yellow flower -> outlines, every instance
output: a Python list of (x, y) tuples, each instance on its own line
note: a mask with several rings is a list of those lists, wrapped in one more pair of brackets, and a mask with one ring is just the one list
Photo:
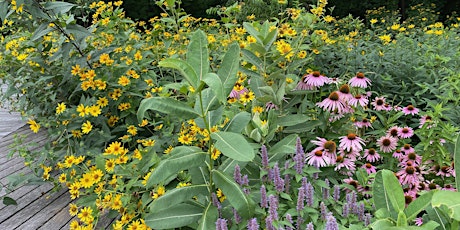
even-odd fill
[(93, 127), (90, 121), (85, 121), (87, 122), (83, 123), (81, 129), (82, 129), (82, 133), (87, 134), (91, 131)]
[(130, 84), (130, 82), (129, 78), (128, 78), (125, 76), (121, 76), (118, 80), (118, 84), (122, 86), (126, 86), (126, 85)]
[(65, 183), (66, 181), (66, 174), (64, 173), (62, 174), (60, 174), (59, 179), (60, 184), (61, 183)]
[(127, 132), (133, 136), (135, 136), (137, 133), (137, 128), (133, 125), (131, 125), (127, 127)]
[(142, 140), (142, 145), (145, 147), (150, 147), (155, 145), (155, 140), (149, 139), (145, 139), (147, 140)]
[(263, 107), (259, 106), (256, 106), (252, 108), (252, 112), (255, 113), (259, 113), (259, 114), (263, 112)]
[(143, 57), (140, 51), (137, 51), (134, 56), (134, 58), (137, 62), (138, 61), (142, 60)]
[(375, 19), (371, 19), (370, 22), (372, 24), (374, 24), (378, 22), (378, 20), (374, 18)]
[(89, 114), (89, 111), (87, 106), (86, 108), (83, 104), (79, 104), (77, 107), (76, 111), (78, 112), (80, 117), (83, 117)]
[(306, 57), (307, 53), (305, 50), (301, 50), (303, 51), (299, 51), (299, 53), (297, 55), (298, 58), (303, 59)]
[(82, 179), (81, 177), (79, 181), (81, 185), (84, 188), (90, 188), (95, 182), (93, 178), (91, 173), (87, 173), (83, 174)]
[(251, 91), (247, 91), (249, 92), (246, 92), (241, 95), (240, 96), (240, 101), (245, 104), (246, 103), (251, 102), (255, 97), (254, 93)]
[(121, 194), (118, 194), (113, 198), (111, 208), (114, 210), (120, 210), (120, 209), (122, 206), (123, 205), (121, 199)]
[(393, 24), (391, 27), (391, 29), (396, 31), (400, 29), (400, 25), (398, 24)]
[(217, 189), (216, 194), (220, 201), (221, 202), (225, 201), (226, 197), (223, 193), (221, 189)]
[(99, 97), (99, 99), (97, 101), (97, 105), (102, 108), (103, 107), (107, 106), (108, 104), (108, 99), (105, 97)]
[(29, 119), (29, 121), (27, 123), (31, 126), (29, 126), (31, 130), (35, 133), (39, 133), (38, 132), (40, 128), (40, 124), (36, 123), (36, 121), (34, 120)]
[(385, 44), (390, 42), (391, 40), (391, 36), (389, 35), (382, 35), (378, 37), (380, 38), (379, 39), (385, 43)]
[(88, 110), (91, 115), (95, 117), (99, 116), (101, 113), (101, 108), (100, 110), (99, 106), (95, 105), (91, 106), (90, 106)]
[(98, 170), (92, 171), (91, 176), (93, 177), (93, 181), (94, 183), (98, 183), (102, 178), (103, 177), (103, 173), (100, 169), (96, 169)]
[(246, 19), (250, 20), (254, 20), (256, 18), (254, 14), (252, 14), (246, 17), (248, 18)]
[(220, 152), (217, 148), (213, 147), (211, 149), (211, 157), (213, 160), (217, 160), (220, 155), (221, 155), (221, 150)]
[(78, 217), (81, 221), (87, 224), (92, 222), (94, 219), (94, 217), (92, 215), (92, 211), (93, 211), (91, 207), (86, 207), (79, 211)]
[(190, 135), (186, 134), (185, 134), (183, 135), (182, 135), (178, 137), (178, 141), (182, 144), (187, 145), (189, 145), (196, 139)]
[(161, 185), (157, 187), (157, 190), (154, 194), (152, 198), (155, 199), (156, 199), (161, 196), (164, 195), (165, 191), (165, 190), (164, 186), (161, 186)]
[(168, 154), (174, 149), (172, 145), (168, 145), (170, 146), (166, 149), (165, 149), (163, 153), (166, 154)]
[(76, 204), (72, 203), (70, 204), (69, 205), (69, 214), (72, 216), (76, 216), (78, 213), (78, 208)]
[(123, 103), (119, 104), (118, 108), (120, 111), (124, 111), (129, 109), (130, 107), (131, 109), (131, 104), (129, 103)]
[(108, 159), (107, 161), (106, 159), (105, 166), (105, 170), (108, 172), (113, 172), (115, 165), (115, 159)]
[(142, 124), (137, 124), (140, 126), (138, 127), (143, 127), (147, 125), (149, 124), (147, 123), (149, 123), (147, 119), (143, 119), (141, 123)]

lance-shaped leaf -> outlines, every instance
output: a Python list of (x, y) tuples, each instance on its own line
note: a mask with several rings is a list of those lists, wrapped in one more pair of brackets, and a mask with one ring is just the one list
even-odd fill
[[(457, 135), (457, 138), (454, 151), (454, 167), (455, 165), (454, 169), (456, 174), (454, 175), (460, 175), (460, 135)], [(455, 178), (456, 186), (457, 190), (458, 189), (460, 188), (460, 176)]]
[(263, 65), (263, 61), (258, 57), (251, 51), (246, 49), (242, 49), (242, 53), (246, 60), (250, 63), (256, 66), (258, 70), (262, 70), (264, 69)]
[(384, 171), (378, 171), (375, 176), (375, 181), (374, 179), (373, 185), (372, 192), (373, 190), (374, 203), (377, 211), (378, 210), (384, 210), (384, 213), (388, 214), (395, 219), (397, 218), (395, 211), (393, 207), (389, 198), (387, 189), (391, 189), (384, 186), (382, 172)]
[(160, 210), (168, 208), (184, 202), (191, 199), (191, 198), (200, 194), (205, 195), (209, 195), (207, 185), (202, 184), (200, 185), (192, 185), (184, 187), (177, 188), (167, 191), (166, 193), (155, 200), (148, 206), (152, 212), (157, 212)]
[(145, 215), (145, 221), (146, 225), (153, 229), (170, 229), (182, 227), (190, 224), (195, 223), (200, 219), (203, 214), (203, 209), (199, 207), (193, 205), (187, 204), (181, 204), (159, 211), (160, 212), (149, 213)]
[(460, 221), (460, 192), (457, 192), (445, 190), (440, 190), (442, 191), (436, 191), (433, 196), (432, 201), (432, 206), (435, 207), (440, 207), (444, 204), (449, 210), (449, 216), (457, 221)]
[(222, 172), (217, 170), (213, 170), (212, 173), (213, 177), (216, 187), (220, 188), (229, 201), (232, 206), (237, 210), (238, 214), (244, 218), (248, 218), (252, 216), (254, 212), (255, 208), (254, 201), (243, 192), (239, 185), (235, 182), (233, 178), (226, 174)]
[(223, 153), (226, 156), (233, 159), (244, 162), (253, 160), (255, 155), (253, 149), (247, 141), (241, 134), (230, 132), (215, 132), (210, 135), (212, 139), (216, 140), (215, 147)]
[(183, 170), (203, 165), (208, 155), (206, 152), (196, 151), (192, 151), (186, 152), (172, 156), (169, 158), (160, 162), (158, 166), (154, 169), (147, 182), (145, 187), (149, 188), (156, 184), (159, 184), (171, 176)]
[(208, 205), (204, 211), (202, 216), (199, 222), (198, 230), (203, 230), (216, 229), (216, 220), (217, 220), (219, 216), (217, 208), (210, 202), (209, 201)]
[(405, 213), (407, 217), (407, 221), (410, 221), (416, 218), (419, 213), (424, 210), (425, 210), (428, 205), (430, 205), (431, 200), (433, 195), (433, 191), (431, 191), (426, 193), (425, 193), (417, 198), (417, 199), (409, 204), (405, 210)]
[(209, 57), (207, 45), (207, 38), (205, 32), (198, 30), (193, 33), (190, 42), (188, 46), (186, 61), (194, 70), (196, 72), (197, 78), (195, 82), (196, 85), (200, 85), (198, 84), (209, 71)]
[(392, 171), (388, 170), (383, 170), (382, 174), (383, 184), (385, 188), (385, 190), (392, 205), (398, 213), (403, 212), (405, 207), (405, 202), (404, 193), (402, 188), (398, 180)]
[(44, 6), (45, 9), (50, 10), (57, 14), (63, 14), (68, 12), (72, 8), (76, 5), (71, 3), (59, 1), (54, 1), (56, 2), (46, 2)]
[(172, 68), (178, 70), (182, 75), (189, 83), (192, 86), (196, 89), (198, 88), (199, 84), (199, 77), (197, 73), (191, 65), (187, 62), (182, 60), (169, 58), (159, 62), (159, 66), (162, 67)]
[(41, 24), (35, 31), (32, 37), (31, 36), (31, 41), (34, 41), (42, 37), (50, 32), (54, 30), (54, 28), (50, 27), (48, 22)]
[(223, 94), (225, 95), (225, 99), (230, 93), (232, 89), (238, 78), (237, 74), (240, 64), (240, 46), (236, 43), (232, 43), (229, 47), (226, 53), (223, 58), (222, 64), (217, 73), (222, 82), (223, 88)]
[(153, 98), (148, 98), (141, 101), (137, 114), (138, 122), (139, 120), (139, 124), (145, 116), (145, 112), (148, 110), (152, 110), (170, 115), (179, 118), (188, 119), (192, 119), (198, 117), (199, 115), (192, 107), (185, 103), (171, 98), (155, 97), (151, 97)]
[(242, 111), (234, 116), (229, 122), (224, 129), (224, 131), (232, 132), (236, 133), (240, 133), (244, 130), (247, 125), (251, 120), (251, 114), (245, 111)]

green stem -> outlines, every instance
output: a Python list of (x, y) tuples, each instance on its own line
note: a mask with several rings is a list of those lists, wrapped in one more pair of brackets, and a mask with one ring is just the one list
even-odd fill
[[(212, 173), (214, 162), (214, 161), (212, 158), (212, 148), (211, 150), (212, 145), (212, 141), (210, 140), (209, 139), (208, 145), (208, 149), (209, 163), (208, 167), (209, 173), (209, 182), (208, 189), (210, 193), (209, 192), (209, 197), (210, 201), (212, 199), (211, 195), (213, 190), (213, 182)], [(201, 110), (201, 117), (203, 120), (209, 135), (211, 135), (211, 129), (210, 125), (207, 121), (207, 115), (205, 111), (203, 109), (203, 101), (202, 92), (200, 89), (199, 94), (199, 98)]]

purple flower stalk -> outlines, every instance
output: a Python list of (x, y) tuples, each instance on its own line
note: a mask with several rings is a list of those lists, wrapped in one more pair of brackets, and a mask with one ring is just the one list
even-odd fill
[(222, 218), (218, 218), (216, 222), (216, 230), (228, 230), (227, 224), (227, 220)]
[(326, 225), (325, 230), (339, 230), (339, 227), (337, 222), (335, 218), (332, 214), (333, 213), (328, 213), (326, 219)]
[(313, 223), (309, 222), (311, 223), (307, 224), (306, 229), (307, 230), (314, 230), (314, 227)]
[(346, 218), (347, 217), (350, 215), (350, 205), (349, 207), (348, 203), (347, 203), (343, 205), (342, 214), (342, 216)]
[(294, 157), (295, 164), (295, 168), (297, 173), (300, 174), (303, 172), (303, 168), (305, 164), (305, 155), (301, 142), (300, 138), (298, 136), (296, 143), (296, 153)]
[(275, 163), (274, 167), (273, 168), (273, 181), (276, 189), (279, 193), (284, 191), (284, 180), (281, 178), (280, 171), (278, 164), (279, 163)]
[(307, 188), (305, 188), (305, 192), (306, 198), (305, 196), (306, 204), (307, 206), (312, 207), (314, 203), (314, 188), (311, 184), (311, 183), (308, 182), (305, 187)]
[(257, 219), (255, 218), (253, 218), (249, 220), (247, 226), (247, 230), (259, 230), (259, 224), (257, 223)]
[(328, 214), (327, 210), (328, 212), (326, 205), (325, 206), (324, 202), (320, 202), (320, 209), (321, 219), (326, 220)]
[(323, 199), (325, 200), (329, 198), (330, 195), (329, 190), (329, 186), (330, 184), (328, 179), (324, 179), (326, 180), (324, 181), (326, 184), (328, 188), (322, 188)]
[(215, 193), (213, 193), (211, 194), (212, 200), (212, 202), (214, 206), (216, 206), (219, 212), (219, 214), (222, 208), (221, 204)]
[(241, 216), (240, 216), (235, 208), (233, 208), (234, 219), (236, 224), (237, 224), (241, 223), (242, 219)]
[(273, 220), (277, 220), (279, 219), (277, 210), (278, 208), (278, 200), (276, 196), (272, 195), (270, 195), (269, 198), (269, 214), (272, 218)]
[(372, 217), (371, 214), (367, 213), (366, 213), (364, 217), (364, 226), (368, 226), (371, 222)]
[[(289, 213), (287, 214), (286, 215), (286, 220), (292, 225), (293, 224), (292, 217)], [(293, 230), (290, 226), (286, 226), (286, 230)]]
[(241, 180), (241, 185), (245, 186), (249, 186), (249, 182), (248, 175), (244, 175)]
[(270, 214), (269, 216), (267, 216), (265, 220), (266, 224), (266, 229), (269, 230), (275, 230), (275, 228), (273, 226), (273, 218)]
[(338, 202), (340, 198), (340, 186), (336, 185), (335, 184), (333, 194), (333, 198), (335, 202)]
[(290, 175), (288, 174), (286, 174), (284, 178), (284, 184), (285, 188), (284, 189), (285, 193), (289, 193), (290, 185)]
[(262, 145), (261, 149), (262, 167), (267, 170), (269, 169), (268, 154), (268, 153), (267, 149), (265, 145)]
[(263, 208), (267, 208), (268, 206), (268, 202), (266, 189), (264, 185), (263, 184), (260, 188), (261, 198), (260, 206)]
[(305, 193), (305, 189), (304, 187), (300, 187), (298, 192), (297, 203), (296, 210), (299, 212), (304, 209)]
[(242, 185), (241, 171), (239, 166), (237, 163), (234, 168), (234, 172), (233, 174), (235, 182), (239, 184), (240, 185)]
[(362, 221), (364, 221), (365, 215), (364, 217), (365, 212), (364, 214), (365, 210), (364, 203), (359, 203), (357, 206), (357, 211), (356, 215), (357, 215), (359, 220)]

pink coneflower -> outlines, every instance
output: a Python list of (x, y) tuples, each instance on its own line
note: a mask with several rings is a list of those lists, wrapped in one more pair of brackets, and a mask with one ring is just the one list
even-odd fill
[(420, 123), (419, 128), (422, 128), (424, 124), (428, 122), (429, 124), (428, 126), (427, 124), (427, 129), (431, 128), (432, 126), (432, 117), (428, 115), (425, 115), (420, 118)]
[(385, 100), (387, 100), (383, 97), (376, 97), (371, 103), (376, 111), (380, 111), (385, 109), (384, 104), (385, 106)]
[(339, 96), (337, 92), (333, 92), (329, 95), (330, 96), (321, 102), (316, 105), (324, 110), (328, 110), (330, 112), (335, 112), (335, 111), (340, 114), (341, 113), (343, 113), (345, 106)]
[(404, 144), (402, 148), (401, 149), (402, 152), (406, 155), (413, 153), (415, 153), (415, 151), (413, 147), (409, 144)]
[(371, 85), (371, 83), (370, 79), (366, 78), (362, 72), (358, 72), (357, 75), (349, 80), (349, 84), (351, 87), (355, 87), (366, 88)]
[(357, 107), (358, 103), (361, 107), (366, 107), (368, 105), (369, 101), (366, 96), (360, 95), (362, 94), (357, 94), (352, 98), (348, 100), (348, 103), (350, 106)]
[(308, 153), (306, 157), (307, 163), (307, 164), (311, 165), (317, 168), (327, 166), (330, 162), (330, 160), (324, 153), (321, 149), (323, 148), (319, 147)]
[(330, 121), (328, 122), (334, 122), (339, 120), (344, 117), (345, 117), (344, 113), (331, 113), (328, 120)]
[(438, 172), (435, 174), (438, 176), (445, 177), (449, 177), (453, 176), (454, 172), (454, 169), (452, 167), (448, 166), (442, 166)]
[(344, 148), (340, 147), (339, 148), (339, 154), (344, 157), (349, 158), (354, 161), (360, 156), (360, 150), (355, 150), (357, 149), (352, 148), (349, 150), (345, 150)]
[(395, 138), (390, 136), (383, 136), (377, 140), (377, 144), (380, 148), (380, 152), (381, 151), (385, 153), (389, 153), (395, 150), (397, 145), (398, 139)]
[(354, 172), (356, 170), (356, 166), (354, 160), (350, 159), (351, 158), (344, 157), (340, 155), (336, 157), (336, 167), (333, 169), (336, 171), (338, 171), (342, 169), (342, 168), (346, 169), (350, 172)]
[(305, 77), (306, 79), (307, 75), (304, 75), (298, 83), (295, 89), (298, 90), (315, 90), (317, 87), (313, 85), (309, 84), (308, 85), (305, 81)]
[(380, 160), (381, 156), (378, 153), (374, 148), (369, 148), (364, 151), (364, 154), (362, 158), (365, 158), (366, 161), (371, 162), (375, 162), (379, 160)]
[(345, 101), (349, 101), (351, 99), (355, 97), (350, 93), (350, 88), (348, 84), (345, 84), (341, 86), (338, 91), (337, 91), (340, 97), (341, 98)]
[(274, 109), (274, 110), (278, 110), (278, 106), (271, 101), (270, 101), (266, 103), (265, 107), (265, 111), (268, 111)]
[(414, 134), (414, 130), (410, 127), (406, 127), (408, 126), (401, 128), (400, 127), (397, 134), (399, 137), (404, 139), (412, 137)]
[(402, 150), (399, 149), (395, 150), (395, 151), (392, 156), (395, 158), (397, 158), (399, 160), (403, 158), (404, 156), (404, 154), (400, 151)]
[(350, 133), (346, 136), (342, 136), (338, 139), (340, 139), (339, 147), (344, 149), (345, 150), (349, 151), (352, 149), (357, 151), (361, 151), (363, 149), (362, 145), (364, 145), (364, 140), (359, 137), (355, 134), (354, 133)]
[(383, 107), (383, 110), (386, 111), (391, 111), (392, 110), (392, 106), (390, 104), (386, 103), (385, 103)]
[(408, 105), (408, 106), (403, 108), (402, 111), (405, 115), (412, 114), (410, 115), (414, 115), (418, 114), (419, 110), (412, 105)]
[(329, 79), (326, 77), (322, 75), (321, 75), (319, 71), (315, 71), (307, 75), (306, 76), (304, 80), (305, 83), (309, 85), (315, 86), (316, 87), (320, 87), (327, 83)]
[(342, 80), (338, 78), (334, 77), (335, 78), (328, 78), (327, 84), (335, 84), (337, 85), (342, 83)]
[(458, 191), (457, 190), (457, 189), (452, 186), (453, 185), (447, 184), (440, 190)]
[[(358, 188), (359, 184), (359, 182), (355, 180), (350, 177), (351, 178), (347, 178), (342, 181), (345, 182), (347, 184), (352, 186), (356, 189)], [(345, 187), (344, 189), (348, 192), (351, 192), (351, 190), (349, 190), (349, 189)]]
[(423, 225), (423, 217), (418, 217), (414, 219), (414, 223), (416, 226), (420, 226)]
[(326, 140), (325, 138), (317, 137), (318, 140), (312, 140), (310, 141), (318, 147), (321, 147), (323, 151), (329, 154), (336, 154), (336, 147), (337, 147), (335, 142), (330, 140)]
[(365, 171), (369, 174), (375, 173), (376, 171), (376, 167), (372, 165), (372, 164), (368, 162), (368, 163), (365, 164), (361, 167), (367, 170)]
[(406, 167), (395, 174), (398, 176), (399, 180), (402, 185), (417, 185), (419, 182), (419, 178), (417, 174), (416, 168), (413, 166), (406, 166)]
[(393, 126), (387, 130), (386, 134), (389, 136), (391, 136), (395, 138), (398, 138), (398, 133), (400, 128), (397, 126)]
[(248, 92), (248, 89), (247, 89), (242, 85), (240, 83), (236, 83), (233, 88), (231, 92), (230, 93), (229, 97), (231, 98), (235, 98), (239, 99), (241, 95)]
[(354, 124), (356, 127), (361, 128), (367, 128), (372, 126), (372, 123), (366, 118), (364, 118), (360, 121), (355, 121)]

